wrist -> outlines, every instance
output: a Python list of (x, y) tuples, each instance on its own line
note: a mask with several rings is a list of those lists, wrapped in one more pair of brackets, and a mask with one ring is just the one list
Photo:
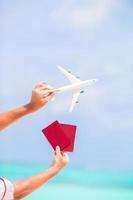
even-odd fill
[(56, 176), (61, 170), (62, 169), (56, 166), (52, 166), (49, 168), (49, 172), (50, 172), (52, 176)]
[(36, 106), (32, 103), (31, 102), (23, 106), (26, 108), (27, 112), (27, 113), (31, 113), (36, 111), (37, 110), (38, 110)]

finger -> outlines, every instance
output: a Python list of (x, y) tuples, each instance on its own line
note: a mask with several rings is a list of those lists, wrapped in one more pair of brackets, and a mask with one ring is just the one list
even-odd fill
[(44, 81), (40, 82), (46, 85), (48, 83)]
[(41, 91), (47, 90), (51, 90), (54, 91), (54, 88), (47, 86), (43, 86), (39, 88)]
[(46, 97), (50, 94), (54, 92), (52, 91), (54, 90), (48, 89), (44, 90), (38, 90), (38, 92), (39, 92), (43, 95), (45, 96), (43, 97)]
[(46, 84), (42, 83), (43, 84), (40, 84), (38, 88), (41, 89), (45, 88), (44, 89), (50, 88), (49, 89), (53, 88), (51, 87)]
[(48, 93), (47, 97), (52, 96), (50, 95), (55, 95), (56, 94), (52, 89), (52, 92)]
[(68, 156), (68, 153), (66, 152), (62, 152), (62, 154), (64, 157)]
[(48, 101), (56, 95), (52, 92), (49, 93), (45, 94), (44, 93), (43, 98), (44, 100)]
[(55, 96), (55, 94), (53, 93), (48, 94), (47, 96), (45, 95), (42, 100), (44, 103), (51, 101)]
[(60, 148), (58, 145), (56, 148), (56, 155), (59, 157), (61, 157), (61, 153)]
[(40, 86), (40, 88), (44, 88), (42, 87), (47, 88), (48, 88), (52, 89), (53, 87), (49, 85), (48, 85), (45, 83), (41, 83)]
[(49, 101), (53, 99), (55, 95), (55, 93), (52, 93), (48, 95), (45, 99), (45, 101)]
[(43, 87), (42, 86), (46, 85), (46, 83), (40, 82), (36, 84), (38, 85), (35, 86), (35, 90), (37, 88)]
[(69, 161), (69, 157), (67, 152), (63, 152), (63, 157), (64, 159)]

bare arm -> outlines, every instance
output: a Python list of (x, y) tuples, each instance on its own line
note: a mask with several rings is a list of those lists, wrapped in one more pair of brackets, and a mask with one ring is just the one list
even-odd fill
[(59, 146), (58, 148), (57, 146), (56, 150), (53, 164), (52, 165), (47, 171), (43, 172), (38, 175), (31, 177), (21, 181), (14, 184), (15, 191), (14, 192), (14, 200), (20, 200), (20, 199), (25, 197), (33, 192), (44, 184), (53, 177), (58, 174), (63, 167), (69, 162), (69, 158), (67, 154), (66, 153), (62, 153), (61, 154)]
[(44, 106), (53, 98), (54, 94), (53, 89), (50, 87), (42, 83), (40, 83), (36, 85), (36, 86), (32, 91), (32, 95), (30, 103), (27, 104), (18, 108), (4, 113), (0, 113), (0, 131), (2, 131), (3, 130), (16, 121), (21, 118), (40, 109)]

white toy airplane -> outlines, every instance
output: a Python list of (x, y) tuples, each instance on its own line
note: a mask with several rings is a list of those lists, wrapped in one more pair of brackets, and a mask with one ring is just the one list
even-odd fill
[(57, 89), (55, 89), (56, 94), (57, 93), (61, 93), (67, 91), (72, 91), (73, 93), (72, 103), (69, 111), (72, 112), (73, 109), (76, 103), (79, 103), (78, 100), (81, 93), (84, 93), (83, 89), (84, 87), (89, 86), (95, 83), (96, 83), (97, 79), (93, 79), (84, 81), (81, 81), (79, 77), (74, 76), (70, 71), (68, 71), (62, 67), (61, 66), (57, 66), (60, 71), (66, 76), (71, 83), (70, 85), (64, 86)]

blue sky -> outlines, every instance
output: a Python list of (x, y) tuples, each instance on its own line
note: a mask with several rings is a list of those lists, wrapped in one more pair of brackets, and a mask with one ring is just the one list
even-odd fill
[(61, 64), (83, 79), (99, 78), (99, 82), (94, 86), (88, 88), (80, 99), (80, 103), (71, 114), (67, 112), (71, 101), (71, 94), (64, 94), (57, 96), (56, 101), (51, 103), (45, 108), (39, 112), (31, 116), (25, 118), (2, 133), (0, 137), (0, 160), (4, 161), (33, 162), (47, 164), (51, 161), (53, 152), (49, 145), (42, 136), (41, 129), (53, 121), (57, 119), (65, 123), (77, 124), (78, 128), (76, 141), (75, 152), (71, 156), (71, 162), (73, 166), (83, 166), (91, 168), (128, 169), (133, 169), (133, 114), (132, 110), (133, 106), (133, 92), (132, 88), (133, 82), (132, 76), (133, 72), (133, 60), (132, 56), (133, 48), (133, 24), (132, 1), (116, 0), (91, 0), (85, 1), (66, 0), (51, 1), (35, 0), (12, 1), (6, 0), (0, 2), (0, 25), (1, 29), (0, 34), (0, 67), (1, 71), (0, 76), (0, 110), (5, 111), (24, 104), (29, 101), (32, 87), (38, 82), (45, 81), (55, 87), (61, 86), (68, 83), (64, 76), (60, 73), (56, 67), (57, 64)]

